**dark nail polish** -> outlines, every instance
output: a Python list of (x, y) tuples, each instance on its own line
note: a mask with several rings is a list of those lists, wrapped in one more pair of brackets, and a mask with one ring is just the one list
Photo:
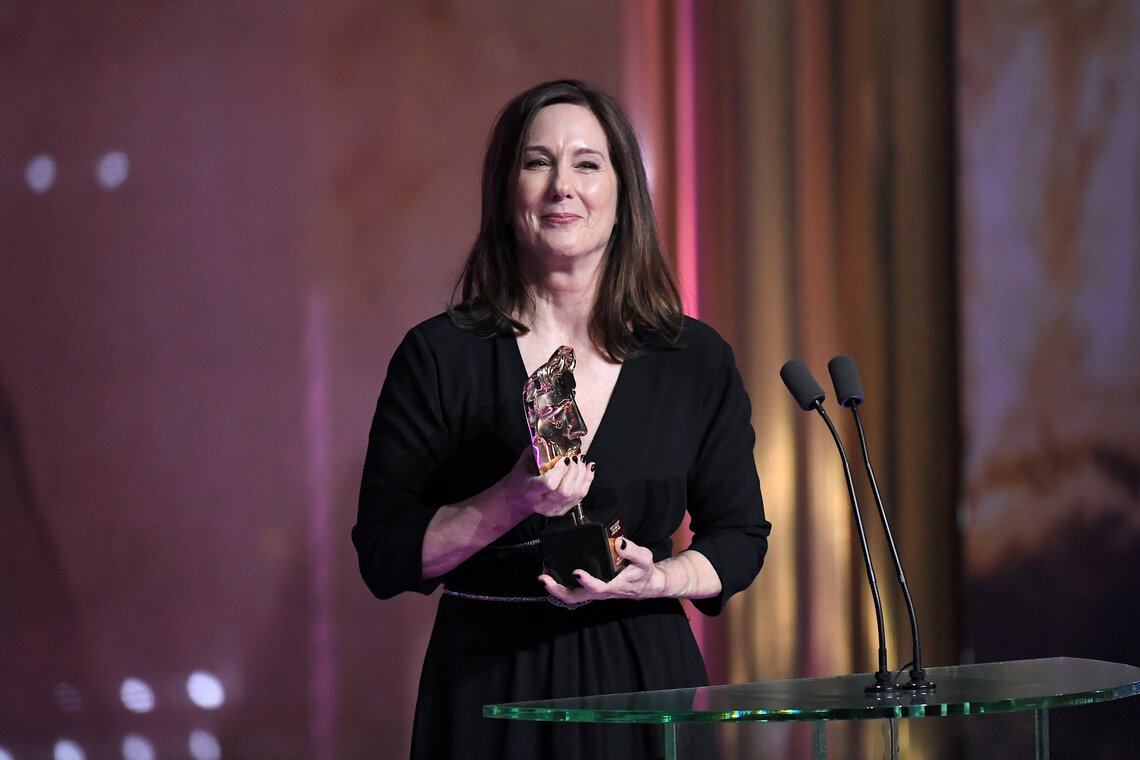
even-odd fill
[(565, 457), (564, 463), (566, 466), (570, 466), (571, 462), (569, 457), (567, 457), (566, 459)]
[(589, 469), (592, 473), (595, 469), (596, 463), (592, 462), (590, 463), (589, 464)]
[(621, 550), (625, 550), (627, 545), (627, 541), (623, 538), (620, 542), (620, 548)]

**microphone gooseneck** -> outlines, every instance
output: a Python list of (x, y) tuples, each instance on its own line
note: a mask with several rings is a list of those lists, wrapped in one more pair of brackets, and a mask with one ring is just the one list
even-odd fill
[(804, 411), (815, 410), (825, 421), (839, 453), (863, 555), (868, 582), (871, 590), (876, 616), (879, 646), (878, 651), (878, 670), (875, 674), (875, 682), (864, 689), (868, 695), (884, 695), (895, 690), (888, 665), (884, 616), (873, 565), (858, 504), (848, 459), (838, 433), (822, 405), (826, 396), (824, 392), (801, 360), (793, 359), (784, 364), (780, 371), (781, 378)]
[(928, 679), (922, 664), (920, 636), (915, 610), (905, 575), (871, 463), (865, 434), (858, 409), (864, 398), (861, 382), (853, 358), (847, 355), (837, 355), (829, 362), (828, 367), (838, 399), (841, 405), (850, 409), (853, 415), (860, 443), (862, 455), (866, 471), (907, 609), (912, 633), (913, 658), (910, 673), (910, 681), (899, 688), (922, 693), (930, 693), (936, 691), (936, 684)]

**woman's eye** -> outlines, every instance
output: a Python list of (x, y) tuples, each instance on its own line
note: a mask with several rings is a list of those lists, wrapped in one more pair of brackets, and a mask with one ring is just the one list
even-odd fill
[(523, 169), (534, 169), (549, 166), (549, 162), (543, 158), (531, 158), (533, 159), (528, 159), (523, 162)]
[(597, 162), (589, 161), (585, 161), (578, 164), (578, 168), (589, 170), (597, 170), (601, 167)]

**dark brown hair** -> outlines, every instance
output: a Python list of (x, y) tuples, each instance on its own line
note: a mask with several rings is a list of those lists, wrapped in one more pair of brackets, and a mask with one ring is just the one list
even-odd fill
[(668, 268), (658, 233), (640, 148), (631, 123), (613, 98), (581, 81), (563, 80), (543, 83), (514, 98), (501, 111), (492, 131), (483, 166), (481, 227), (453, 291), (449, 314), (456, 325), (488, 336), (509, 328), (523, 334), (529, 329), (514, 318), (531, 300), (518, 263), (518, 249), (511, 222), (511, 206), (517, 183), (523, 140), (536, 113), (546, 106), (565, 102), (586, 107), (595, 115), (604, 130), (619, 186), (618, 208), (589, 327), (592, 340), (610, 359), (621, 360), (633, 354), (653, 335), (676, 345), (683, 319), (679, 291)]

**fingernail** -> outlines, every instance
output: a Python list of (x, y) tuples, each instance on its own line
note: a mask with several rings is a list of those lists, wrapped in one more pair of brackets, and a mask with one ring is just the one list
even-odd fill
[(571, 457), (566, 457), (564, 461), (564, 463), (566, 466), (570, 466), (571, 463), (570, 458)]
[(572, 460), (576, 463), (580, 462), (579, 461), (579, 456), (575, 455)]
[(596, 463), (592, 462), (590, 462), (588, 468), (591, 472), (595, 470), (595, 467)]
[(627, 545), (626, 539), (622, 538), (620, 542), (620, 548), (621, 550), (625, 550)]

